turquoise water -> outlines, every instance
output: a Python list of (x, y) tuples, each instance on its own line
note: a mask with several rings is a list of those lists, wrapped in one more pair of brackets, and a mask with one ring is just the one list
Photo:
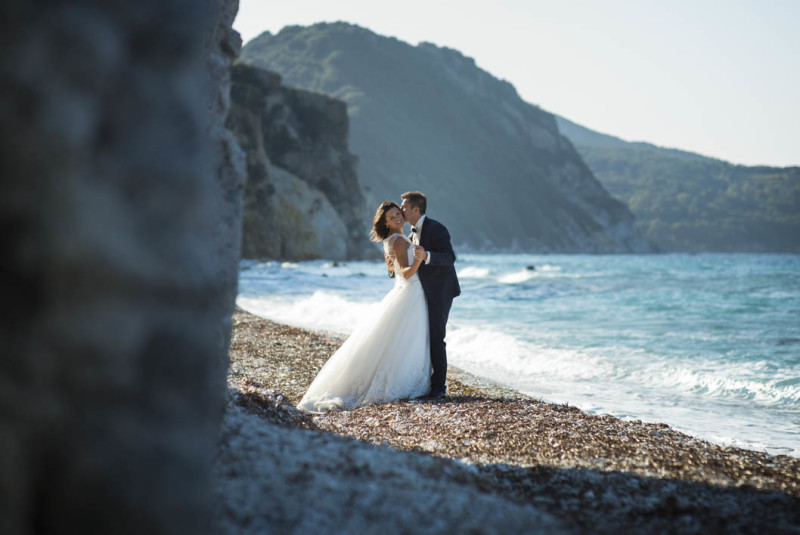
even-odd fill
[[(477, 255), (463, 254), (456, 265), (464, 292), (454, 303), (448, 330), (448, 354), (452, 364), (548, 401), (566, 403), (593, 413), (660, 422), (714, 442), (800, 457), (800, 255)], [(393, 285), (380, 262), (356, 262), (339, 265), (321, 261), (293, 264), (244, 262), (241, 268), (239, 306), (274, 320), (305, 327), (347, 333)]]

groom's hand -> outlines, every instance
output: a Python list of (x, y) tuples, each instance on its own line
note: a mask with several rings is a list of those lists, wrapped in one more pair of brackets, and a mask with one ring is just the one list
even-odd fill
[(422, 246), (416, 245), (414, 251), (414, 257), (420, 260), (425, 260), (427, 257), (427, 252)]
[(389, 277), (392, 278), (394, 277), (394, 267), (393, 260), (391, 256), (387, 254), (384, 255), (386, 264)]

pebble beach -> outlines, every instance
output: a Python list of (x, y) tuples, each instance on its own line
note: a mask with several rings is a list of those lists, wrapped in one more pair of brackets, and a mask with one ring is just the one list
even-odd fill
[[(346, 532), (358, 529), (384, 533), (502, 533), (512, 529), (532, 533), (800, 533), (800, 459), (712, 444), (674, 430), (667, 425), (586, 414), (571, 406), (546, 403), (452, 368), (448, 372), (448, 397), (438, 400), (405, 400), (348, 411), (309, 416), (294, 408), (322, 365), (343, 341), (341, 337), (280, 325), (242, 311), (235, 312), (228, 381), (229, 399), (223, 421), (220, 451), (216, 463), (220, 509), (216, 521), (221, 532), (255, 533), (269, 525), (289, 533), (314, 528), (321, 532)], [(316, 515), (303, 514), (306, 507), (316, 508)]]

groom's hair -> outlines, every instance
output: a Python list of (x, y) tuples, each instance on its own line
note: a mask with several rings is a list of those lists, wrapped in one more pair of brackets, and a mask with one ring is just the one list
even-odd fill
[(427, 199), (426, 195), (418, 191), (412, 191), (401, 194), (401, 199), (406, 200), (410, 204), (415, 207), (419, 208), (420, 214), (423, 215), (426, 213), (427, 203)]

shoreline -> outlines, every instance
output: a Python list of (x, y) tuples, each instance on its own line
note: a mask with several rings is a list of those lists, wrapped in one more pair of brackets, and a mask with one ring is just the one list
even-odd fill
[(517, 504), (536, 506), (575, 529), (602, 533), (628, 529), (696, 533), (717, 531), (750, 533), (769, 528), (772, 532), (792, 532), (800, 527), (800, 459), (713, 444), (676, 431), (666, 425), (586, 414), (573, 407), (547, 403), (452, 367), (448, 372), (448, 397), (443, 400), (406, 400), (364, 407), (353, 411), (307, 416), (293, 408), (321, 366), (341, 343), (342, 337), (281, 325), (237, 309), (233, 319), (234, 326), (228, 382), (233, 406), (260, 417), (265, 425), (273, 424), (348, 438), (401, 452), (415, 452), (470, 468), (478, 477), (478, 488)]
[[(747, 444), (747, 440), (736, 440), (736, 438), (720, 439), (710, 438), (688, 426), (683, 426), (679, 423), (670, 423), (655, 416), (649, 418), (628, 414), (620, 416), (614, 412), (605, 409), (594, 412), (584, 410), (572, 404), (569, 399), (564, 402), (544, 399), (532, 393), (527, 393), (494, 379), (476, 374), (449, 363), (447, 373), (448, 379), (452, 377), (463, 383), (469, 384), (479, 389), (490, 390), (501, 396), (520, 397), (533, 399), (539, 402), (551, 405), (573, 407), (590, 416), (608, 416), (625, 421), (649, 423), (668, 426), (672, 430), (719, 447), (760, 453), (773, 457), (786, 456), (800, 460), (800, 453), (795, 455), (786, 451), (799, 452), (789, 446), (758, 444)], [(348, 335), (334, 330), (318, 329), (261, 317), (236, 305), (236, 311), (253, 315), (275, 324), (307, 331), (342, 343)], [(623, 408), (622, 413), (626, 413), (627, 409)]]

